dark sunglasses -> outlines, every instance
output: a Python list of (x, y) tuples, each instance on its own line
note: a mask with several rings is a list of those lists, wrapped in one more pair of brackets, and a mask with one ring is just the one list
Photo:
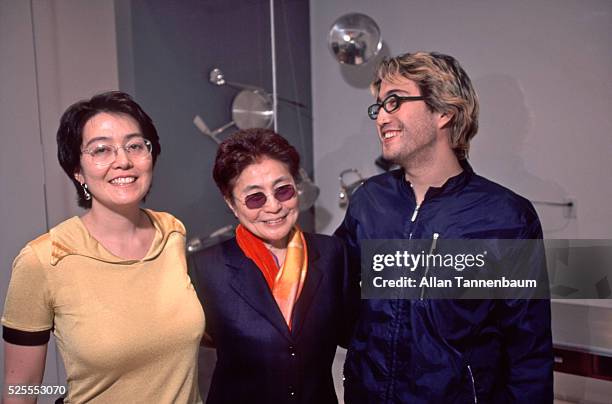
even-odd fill
[(380, 110), (382, 107), (387, 113), (391, 113), (395, 111), (400, 107), (403, 102), (425, 100), (425, 97), (421, 96), (399, 96), (395, 94), (391, 94), (382, 101), (378, 103), (373, 104), (369, 106), (367, 112), (370, 119), (376, 120)]
[[(244, 200), (244, 205), (249, 209), (258, 209), (264, 206), (267, 201), (267, 197), (265, 193), (260, 191), (252, 194), (247, 195)], [(296, 196), (296, 191), (295, 187), (291, 184), (287, 184), (277, 188), (273, 191), (273, 195), (276, 200), (280, 202), (285, 202), (291, 199)]]

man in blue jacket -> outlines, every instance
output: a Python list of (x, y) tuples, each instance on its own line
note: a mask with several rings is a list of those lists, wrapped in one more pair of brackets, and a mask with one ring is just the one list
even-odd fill
[[(470, 143), (478, 128), (478, 100), (469, 77), (454, 58), (443, 54), (419, 52), (387, 59), (380, 64), (371, 88), (377, 102), (368, 108), (368, 116), (375, 121), (384, 158), (400, 165), (400, 169), (370, 178), (353, 196), (345, 218), (335, 234), (346, 241), (353, 267), (358, 271), (362, 239), (542, 239), (542, 229), (536, 213), (529, 201), (507, 189), (474, 173), (467, 160)], [(553, 363), (549, 300), (427, 300), (363, 300), (360, 309), (360, 318), (347, 354), (345, 366), (345, 400), (348, 404), (357, 403), (553, 403)]]

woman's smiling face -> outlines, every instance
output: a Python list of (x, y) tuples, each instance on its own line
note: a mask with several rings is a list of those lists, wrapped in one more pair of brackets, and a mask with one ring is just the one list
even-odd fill
[(141, 129), (135, 119), (125, 114), (107, 113), (103, 112), (95, 115), (84, 124), (81, 150), (94, 150), (105, 144), (118, 149), (113, 163), (101, 166), (96, 164), (90, 154), (83, 152), (81, 156), (80, 171), (74, 174), (78, 182), (87, 184), (88, 189), (92, 196), (92, 209), (99, 203), (110, 209), (124, 208), (130, 206), (138, 206), (149, 190), (152, 181), (153, 169), (153, 162), (151, 154), (149, 153), (140, 158), (135, 158), (127, 153), (123, 147), (143, 140)]
[[(233, 198), (225, 201), (243, 226), (267, 244), (277, 247), (284, 247), (289, 233), (297, 221), (299, 212), (298, 205), (297, 190), (288, 200), (280, 201), (276, 198), (292, 186), (295, 191), (295, 181), (288, 169), (287, 165), (279, 161), (264, 156), (255, 163), (248, 166), (244, 169), (235, 181), (232, 193)], [(264, 193), (266, 202), (261, 207), (253, 209), (248, 207), (245, 201), (258, 193)], [(261, 194), (256, 196), (261, 198)]]

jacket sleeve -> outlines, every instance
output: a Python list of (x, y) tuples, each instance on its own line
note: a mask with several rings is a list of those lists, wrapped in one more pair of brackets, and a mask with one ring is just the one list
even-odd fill
[(357, 222), (352, 214), (353, 209), (350, 204), (343, 221), (334, 233), (335, 236), (340, 238), (345, 244), (347, 253), (347, 263), (349, 270), (358, 282), (361, 278), (361, 251), (357, 236)]
[(501, 327), (505, 344), (506, 357), (508, 362), (507, 381), (503, 395), (505, 399), (499, 402), (526, 403), (553, 403), (553, 361), (552, 340), (550, 322), (550, 301), (542, 299), (533, 299), (531, 300), (503, 300)]
[(342, 295), (342, 303), (343, 307), (342, 314), (343, 325), (338, 344), (344, 348), (348, 348), (349, 343), (351, 339), (355, 325), (359, 316), (360, 292), (359, 281), (354, 271), (350, 270), (348, 263), (348, 256), (346, 247), (343, 241), (339, 239), (339, 244), (341, 244), (342, 258), (342, 272), (343, 276)]
[(209, 318), (210, 314), (205, 312), (208, 310), (205, 301), (205, 297), (204, 286), (205, 280), (202, 278), (206, 275), (202, 272), (206, 269), (199, 264), (206, 261), (203, 258), (197, 259), (198, 253), (187, 255), (188, 273), (201, 305), (202, 305), (206, 318), (204, 333), (200, 342), (200, 345), (214, 348), (215, 346), (214, 341), (211, 335), (211, 326)]
[[(508, 366), (506, 374), (507, 380), (503, 394), (503, 402), (522, 403), (553, 403), (553, 364), (554, 360), (552, 343), (550, 299), (513, 299), (499, 301), (500, 327), (502, 332)], [(530, 272), (541, 281), (548, 282), (546, 274), (546, 263), (543, 244), (539, 243), (537, 248), (529, 248), (530, 257), (523, 257), (518, 262), (527, 262), (530, 267)], [(542, 236), (540, 223), (536, 216), (523, 230), (518, 238), (541, 241)]]

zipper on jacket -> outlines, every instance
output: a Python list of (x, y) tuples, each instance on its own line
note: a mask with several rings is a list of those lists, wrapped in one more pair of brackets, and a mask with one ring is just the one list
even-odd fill
[[(410, 220), (411, 220), (411, 223), (414, 223), (416, 219), (421, 205), (420, 204), (416, 204)], [(411, 231), (409, 235), (409, 240), (412, 240), (413, 231), (412, 231)], [(413, 225), (411, 227), (414, 231), (414, 225)]]
[(467, 367), (471, 381), (472, 387), (472, 391), (474, 400), (474, 404), (476, 404), (478, 403), (475, 386), (475, 382), (471, 368), (471, 367), (468, 363)]
[[(439, 237), (439, 233), (435, 232), (434, 234), (433, 232), (433, 238), (432, 243), (429, 250), (428, 255), (432, 255), (435, 250), (437, 242), (437, 240)], [(429, 260), (426, 260), (426, 266), (423, 278), (427, 276), (428, 275), (429, 267)], [(421, 300), (423, 300), (424, 296), (425, 287), (424, 285), (421, 289), (420, 301)]]
[(415, 208), (411, 217), (411, 222), (415, 222), (416, 218), (417, 217), (420, 206), (420, 204), (416, 204)]

